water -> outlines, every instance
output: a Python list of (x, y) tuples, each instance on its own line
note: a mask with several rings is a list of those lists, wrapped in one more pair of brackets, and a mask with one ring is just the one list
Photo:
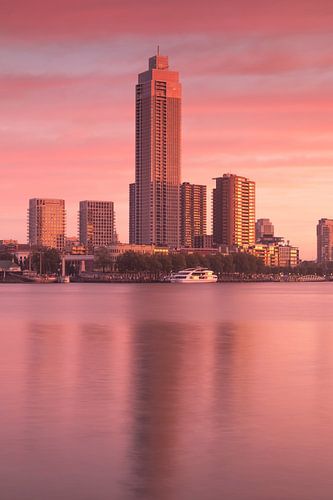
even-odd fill
[(197, 500), (272, 500), (324, 500), (333, 498), (333, 283), (277, 284), (153, 285), (0, 285), (1, 336), (0, 345), (0, 500), (108, 500), (112, 499)]

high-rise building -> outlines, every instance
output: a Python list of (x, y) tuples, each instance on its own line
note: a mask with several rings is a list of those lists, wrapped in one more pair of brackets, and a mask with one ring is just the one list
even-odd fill
[(256, 241), (259, 242), (264, 238), (273, 238), (274, 236), (274, 226), (271, 222), (270, 219), (266, 219), (262, 218), (256, 221), (256, 227), (255, 225), (256, 231)]
[(28, 241), (30, 245), (41, 246), (51, 248), (55, 248), (62, 251), (64, 247), (66, 222), (65, 201), (60, 199), (49, 199), (35, 198), (29, 200), (28, 219)]
[(333, 261), (333, 219), (327, 219), (323, 218), (319, 220), (317, 227), (317, 262), (323, 264)]
[(206, 235), (208, 234), (203, 234), (201, 235), (195, 235), (194, 238), (194, 242), (193, 247), (198, 249), (198, 248), (202, 249), (211, 248), (209, 249), (213, 248), (213, 238), (212, 234)]
[(110, 245), (114, 243), (116, 239), (115, 224), (114, 203), (111, 201), (90, 201), (86, 200), (80, 202), (79, 209), (79, 234), (80, 242), (91, 252), (97, 247)]
[(165, 246), (178, 247), (180, 240), (180, 197), (181, 145), (181, 86), (178, 72), (169, 70), (168, 56), (162, 56), (158, 54), (149, 59), (149, 67), (147, 71), (139, 74), (136, 89), (136, 164), (135, 187), (135, 244), (155, 244), (159, 246)]
[(181, 186), (181, 245), (184, 247), (194, 247), (194, 240), (196, 236), (201, 236), (206, 234), (206, 186), (202, 185), (191, 184), (185, 181)]
[(213, 191), (213, 239), (215, 244), (231, 246), (245, 246), (254, 245), (255, 241), (255, 183), (244, 177), (231, 174), (224, 174), (222, 177), (216, 178), (216, 186)]
[(129, 242), (130, 244), (134, 244), (136, 240), (135, 239), (135, 187), (135, 183), (131, 183), (129, 186)]

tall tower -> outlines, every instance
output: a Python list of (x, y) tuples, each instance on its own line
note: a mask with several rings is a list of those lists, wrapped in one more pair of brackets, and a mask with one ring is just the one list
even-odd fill
[(136, 164), (135, 187), (135, 244), (155, 244), (161, 246), (179, 246), (180, 240), (180, 201), (181, 141), (181, 88), (178, 72), (169, 70), (168, 57), (159, 55), (149, 58), (149, 69), (138, 75), (138, 83), (136, 87)]
[(65, 201), (61, 199), (49, 199), (35, 198), (29, 200), (28, 219), (28, 240), (29, 244), (51, 248), (55, 248), (62, 251), (64, 247), (66, 220)]
[(333, 220), (324, 218), (320, 219), (317, 225), (317, 263), (323, 264), (333, 261)]
[(223, 177), (216, 178), (216, 186), (213, 191), (213, 237), (214, 243), (232, 246), (249, 246), (255, 244), (255, 183), (244, 177), (231, 174), (224, 174)]
[(185, 247), (194, 247), (194, 238), (197, 236), (202, 236), (206, 234), (206, 185), (201, 185), (191, 184), (185, 181), (181, 186), (181, 245)]

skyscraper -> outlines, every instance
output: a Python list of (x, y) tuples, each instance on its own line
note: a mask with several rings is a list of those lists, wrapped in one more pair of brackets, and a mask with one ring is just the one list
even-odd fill
[(194, 240), (196, 236), (202, 236), (206, 234), (206, 186), (202, 185), (191, 184), (185, 181), (181, 186), (181, 245), (185, 247), (194, 247)]
[(255, 244), (255, 183), (244, 177), (231, 174), (224, 174), (223, 177), (216, 178), (216, 186), (213, 191), (213, 237), (214, 243), (232, 246), (246, 246)]
[(136, 240), (135, 235), (135, 188), (136, 187), (135, 183), (131, 183), (129, 186), (129, 243), (133, 244)]
[(169, 70), (168, 57), (157, 54), (149, 59), (149, 67), (147, 71), (139, 74), (136, 89), (136, 163), (135, 186), (135, 244), (155, 244), (161, 246), (179, 246), (180, 238), (180, 196), (181, 144), (181, 88), (178, 72)]
[(41, 246), (51, 248), (55, 248), (63, 251), (65, 238), (66, 215), (65, 208), (65, 201), (60, 199), (49, 199), (35, 198), (29, 200), (28, 219), (28, 242), (32, 245)]
[(80, 243), (84, 244), (88, 251), (92, 252), (95, 247), (110, 245), (114, 243), (116, 238), (115, 227), (114, 203), (111, 201), (90, 201), (86, 200), (80, 202), (79, 209), (79, 233)]
[(333, 219), (326, 219), (324, 218), (319, 220), (317, 227), (317, 262), (323, 264), (333, 261)]

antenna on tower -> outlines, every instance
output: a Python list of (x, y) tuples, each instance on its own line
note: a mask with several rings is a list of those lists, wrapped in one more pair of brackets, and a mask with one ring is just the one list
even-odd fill
[(157, 53), (158, 57), (160, 54), (159, 51), (160, 53), (159, 46), (160, 45), (157, 45)]

